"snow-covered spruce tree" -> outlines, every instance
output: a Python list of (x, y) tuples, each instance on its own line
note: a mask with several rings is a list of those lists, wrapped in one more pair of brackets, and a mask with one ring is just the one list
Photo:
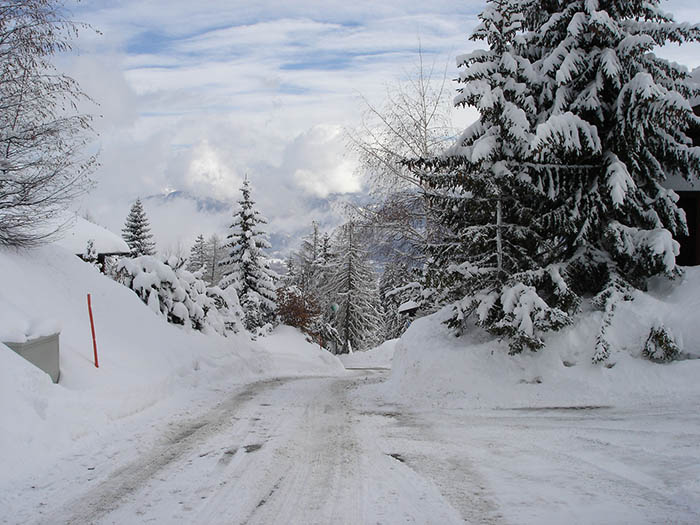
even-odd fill
[(380, 327), (380, 316), (378, 310), (375, 274), (358, 240), (353, 222), (350, 222), (341, 227), (335, 246), (335, 254), (328, 268), (328, 280), (323, 291), (325, 296), (335, 305), (332, 324), (340, 338), (341, 346), (337, 349), (337, 353), (349, 353), (355, 350), (365, 350), (371, 348), (377, 339)]
[(322, 265), (327, 265), (331, 261), (332, 257), (332, 249), (330, 235), (326, 232), (324, 232), (321, 238), (320, 260)]
[(304, 294), (306, 306), (310, 311), (317, 312), (317, 315), (313, 316), (309, 325), (308, 333), (319, 340), (322, 345), (334, 352), (343, 345), (339, 334), (334, 325), (335, 317), (335, 298), (327, 293), (328, 287), (332, 281), (334, 269), (331, 264), (335, 259), (331, 238), (327, 232), (320, 235), (315, 224), (312, 233), (304, 239), (300, 251), (295, 254), (294, 261), (296, 272), (295, 284), (306, 290)]
[(153, 236), (150, 232), (150, 226), (144, 209), (140, 199), (137, 199), (132, 206), (126, 220), (124, 228), (122, 230), (122, 237), (126, 242), (130, 249), (132, 257), (138, 257), (144, 255), (153, 255), (155, 252), (155, 245), (152, 240)]
[(203, 234), (200, 234), (195, 240), (195, 242), (190, 251), (190, 254), (187, 265), (187, 269), (192, 272), (200, 270), (204, 270), (203, 275), (206, 274), (207, 261), (206, 244)]
[(223, 269), (223, 275), (220, 285), (224, 289), (232, 285), (237, 292), (245, 315), (245, 325), (248, 330), (252, 331), (274, 321), (276, 308), (275, 280), (277, 275), (270, 268), (263, 250), (270, 247), (266, 234), (259, 226), (268, 223), (255, 208), (251, 195), (250, 183), (246, 177), (241, 188), (242, 198), (238, 201), (239, 209), (235, 214), (227, 240), (228, 257), (223, 259), (220, 263)]
[(661, 273), (674, 274), (678, 246), (672, 237), (686, 232), (685, 216), (676, 206), (677, 195), (661, 185), (669, 174), (695, 181), (700, 174), (700, 149), (694, 148), (686, 131), (700, 123), (687, 100), (698, 95), (685, 68), (655, 56), (651, 50), (670, 42), (681, 43), (700, 39), (700, 25), (679, 24), (659, 9), (660, 1), (605, 1), (601, 0), (549, 1), (529, 0), (528, 8), (529, 37), (523, 46), (539, 75), (538, 84), (540, 120), (532, 146), (536, 161), (551, 168), (534, 181), (554, 201), (542, 219), (557, 242), (550, 246), (552, 257), (565, 262), (564, 275), (578, 294), (594, 294), (594, 304), (605, 311), (593, 361), (605, 361), (611, 348), (606, 334), (618, 301), (631, 298), (632, 289), (645, 289), (648, 277)]
[(297, 261), (296, 266), (298, 269), (297, 284), (301, 291), (306, 295), (311, 295), (316, 299), (319, 294), (319, 282), (321, 271), (321, 236), (319, 232), (318, 226), (315, 221), (312, 224), (312, 232), (302, 240), (301, 246), (297, 254)]
[(442, 290), (443, 301), (454, 302), (454, 314), (447, 324), (461, 332), (470, 318), (489, 332), (509, 339), (511, 353), (519, 353), (525, 348), (536, 350), (544, 345), (541, 334), (548, 330), (555, 330), (571, 322), (571, 315), (579, 303), (560, 274), (560, 267), (548, 258), (552, 245), (540, 217), (548, 200), (533, 181), (534, 166), (529, 162), (533, 128), (537, 117), (537, 109), (531, 93), (536, 76), (529, 61), (518, 53), (518, 47), (523, 41), (522, 24), (524, 20), (521, 1), (494, 0), (480, 16), (481, 22), (470, 39), (488, 43), (490, 50), (480, 50), (457, 58), (462, 70), (458, 81), (463, 84), (455, 101), (456, 105), (477, 107), (481, 114), (479, 121), (467, 128), (455, 145), (439, 158), (417, 161), (415, 165), (426, 170), (423, 177), (432, 190), (431, 199), (444, 229), (443, 238), (429, 246), (429, 282)]
[(327, 306), (327, 302), (322, 296), (322, 291), (326, 277), (326, 261), (323, 252), (323, 239), (316, 222), (312, 222), (312, 230), (310, 234), (303, 239), (299, 250), (296, 254), (295, 266), (297, 270), (297, 273), (295, 281), (310, 309), (317, 311), (321, 308)]
[(298, 271), (296, 260), (297, 253), (291, 252), (285, 260), (285, 265), (286, 273), (280, 277), (280, 282), (285, 286), (295, 286), (298, 281)]

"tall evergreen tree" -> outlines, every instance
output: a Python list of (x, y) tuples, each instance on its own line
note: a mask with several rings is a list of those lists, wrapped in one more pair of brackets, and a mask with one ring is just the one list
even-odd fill
[(604, 314), (593, 361), (606, 360), (611, 348), (606, 333), (618, 301), (631, 298), (633, 288), (644, 289), (649, 277), (664, 272), (673, 275), (678, 247), (672, 236), (685, 231), (684, 215), (676, 208), (677, 195), (661, 185), (669, 173), (694, 181), (700, 174), (700, 150), (693, 148), (686, 131), (700, 123), (686, 100), (698, 94), (684, 68), (656, 57), (651, 51), (656, 45), (700, 39), (700, 26), (677, 24), (658, 8), (660, 2), (501, 0), (489, 2), (473, 38), (488, 41), (490, 49), (461, 57), (463, 86), (456, 102), (476, 107), (482, 116), (444, 157), (415, 164), (430, 168), (425, 180), (448, 194), (433, 198), (442, 211), (445, 239), (429, 248), (434, 260), (431, 276), (446, 292), (445, 300), (458, 300), (452, 323), (458, 325), (472, 313), (488, 331), (510, 337), (512, 351), (543, 346), (539, 332), (567, 324), (581, 297), (590, 293)]
[(295, 253), (294, 264), (296, 270), (295, 285), (304, 290), (303, 294), (307, 309), (316, 312), (309, 327), (309, 332), (319, 337), (321, 344), (334, 353), (342, 347), (342, 341), (334, 325), (335, 319), (335, 297), (328, 293), (329, 285), (334, 277), (331, 263), (334, 259), (332, 242), (328, 232), (320, 233), (314, 221), (311, 234), (303, 239), (299, 252)]
[(296, 286), (298, 281), (298, 268), (296, 260), (296, 253), (291, 252), (285, 260), (285, 265), (286, 273), (279, 278), (285, 286)]
[(193, 272), (204, 270), (206, 274), (207, 263), (206, 242), (202, 233), (195, 240), (195, 242), (190, 251), (187, 267), (188, 271)]
[(376, 276), (360, 244), (352, 222), (342, 226), (335, 248), (335, 256), (329, 266), (329, 278), (323, 293), (335, 304), (333, 325), (339, 336), (342, 345), (337, 353), (348, 353), (354, 350), (365, 350), (371, 348), (376, 341), (380, 326), (380, 318), (377, 305)]
[(122, 230), (122, 236), (130, 248), (132, 257), (136, 257), (144, 255), (153, 255), (155, 252), (155, 245), (152, 240), (153, 236), (150, 232), (150, 226), (144, 209), (140, 199), (137, 199), (131, 208), (129, 214), (126, 219), (125, 226)]
[(312, 232), (302, 240), (301, 246), (297, 254), (297, 265), (298, 270), (297, 281), (297, 285), (303, 294), (315, 303), (319, 303), (320, 291), (320, 287), (322, 276), (322, 239), (316, 222), (312, 222)]
[(219, 236), (215, 234), (212, 234), (207, 241), (205, 246), (206, 264), (206, 270), (204, 278), (211, 286), (215, 286), (219, 284), (222, 276), (222, 268), (220, 263), (226, 255), (224, 246)]
[(282, 322), (298, 327), (307, 333), (319, 338), (323, 342), (324, 320), (321, 314), (327, 307), (328, 303), (323, 296), (322, 292), (325, 274), (321, 252), (322, 248), (322, 238), (318, 226), (314, 220), (311, 233), (303, 238), (299, 251), (290, 254), (286, 261), (287, 274), (282, 278), (283, 286), (277, 290), (278, 296), (278, 310)]
[(470, 39), (488, 43), (490, 50), (478, 50), (457, 59), (462, 70), (459, 80), (463, 85), (456, 100), (458, 106), (470, 106), (478, 108), (482, 117), (464, 132), (455, 145), (443, 157), (416, 164), (429, 169), (424, 178), (432, 190), (430, 197), (443, 227), (443, 237), (429, 246), (431, 279), (440, 284), (445, 300), (455, 302), (454, 313), (448, 324), (461, 330), (472, 316), (487, 331), (510, 339), (511, 354), (527, 348), (535, 350), (543, 346), (542, 332), (560, 327), (570, 322), (570, 314), (578, 304), (560, 275), (558, 266), (549, 262), (550, 242), (539, 219), (547, 200), (533, 181), (530, 144), (537, 113), (535, 102), (531, 94), (536, 75), (529, 61), (518, 52), (518, 45), (522, 42), (524, 15), (521, 2), (514, 0), (493, 0), (480, 16), (481, 22)]
[(242, 198), (238, 201), (239, 210), (235, 213), (226, 245), (230, 254), (220, 262), (223, 269), (222, 288), (234, 286), (238, 293), (246, 318), (245, 322), (247, 330), (254, 330), (274, 320), (276, 305), (275, 283), (276, 275), (271, 269), (263, 250), (270, 247), (266, 234), (260, 227), (268, 222), (254, 207), (255, 202), (251, 198), (250, 184), (246, 176), (241, 188)]
[(597, 294), (594, 302), (605, 312), (593, 361), (606, 360), (611, 349), (606, 333), (618, 300), (629, 299), (632, 288), (645, 289), (648, 277), (664, 272), (674, 274), (678, 246), (672, 237), (686, 232), (685, 216), (676, 206), (678, 195), (662, 186), (665, 177), (676, 174), (690, 181), (700, 177), (700, 149), (694, 148), (686, 132), (700, 123), (687, 100), (698, 94), (685, 68), (653, 55), (655, 46), (700, 40), (700, 25), (677, 23), (659, 8), (660, 1), (595, 0), (551, 1), (529, 0), (528, 25), (531, 31), (523, 46), (539, 75), (538, 100), (540, 120), (532, 146), (536, 162), (553, 164), (536, 182), (552, 201), (544, 218), (557, 242), (551, 246), (551, 256), (565, 262), (565, 275), (579, 293)]
[(320, 263), (323, 267), (329, 264), (332, 258), (332, 252), (331, 241), (330, 237), (327, 232), (324, 232), (321, 238), (320, 256)]

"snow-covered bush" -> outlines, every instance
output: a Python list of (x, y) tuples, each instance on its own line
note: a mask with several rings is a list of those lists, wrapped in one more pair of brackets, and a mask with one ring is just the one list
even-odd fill
[(678, 358), (680, 354), (680, 349), (669, 330), (661, 324), (655, 324), (651, 329), (643, 349), (642, 355), (646, 358), (654, 362), (661, 363), (672, 361)]
[(97, 254), (96, 250), (94, 246), (94, 240), (90, 238), (87, 242), (85, 249), (82, 255), (82, 259), (87, 262), (94, 263), (97, 259)]
[[(495, 293), (488, 294), (485, 298), (475, 298), (478, 303), (477, 314), (479, 321), (489, 332), (501, 336), (507, 336), (510, 342), (509, 346), (511, 354), (521, 353), (525, 348), (536, 350), (545, 346), (540, 334), (547, 331), (556, 330), (572, 323), (571, 318), (565, 310), (570, 309), (564, 307), (560, 308), (556, 306), (569, 299), (568, 290), (564, 289), (562, 294), (555, 299), (548, 297), (549, 303), (543, 299), (543, 287), (541, 280), (539, 290), (533, 285), (525, 284), (520, 280), (516, 280), (512, 283), (508, 283)], [(574, 305), (576, 301), (572, 300), (570, 304)]]
[(156, 313), (163, 316), (169, 322), (205, 332), (211, 331), (224, 335), (227, 330), (237, 331), (240, 327), (242, 314), (234, 290), (223, 291), (217, 288), (209, 288), (201, 278), (201, 274), (186, 271), (184, 259), (173, 256), (165, 260), (161, 260), (153, 256), (141, 256), (134, 258), (122, 258), (116, 264), (113, 276), (115, 280), (131, 289)]
[[(212, 315), (207, 319), (209, 323), (222, 322), (224, 330), (236, 333), (244, 329), (244, 315), (235, 289), (231, 287), (222, 289), (217, 286), (213, 286), (206, 289), (207, 296), (213, 299), (216, 310), (218, 315)], [(219, 329), (215, 330), (220, 333)]]
[(98, 257), (97, 252), (94, 246), (94, 239), (89, 239), (83, 252), (80, 256), (82, 260), (91, 264), (101, 270), (101, 266), (98, 261)]

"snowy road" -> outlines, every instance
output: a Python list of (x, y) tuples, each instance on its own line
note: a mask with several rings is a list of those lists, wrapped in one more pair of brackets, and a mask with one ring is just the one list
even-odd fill
[(123, 438), (116, 437), (113, 448), (75, 461), (72, 477), (52, 471), (45, 475), (42, 486), (20, 487), (5, 500), (12, 510), (1, 521), (8, 523), (227, 523), (356, 523), (700, 523), (700, 447), (700, 416), (684, 410), (621, 411), (609, 408), (469, 411), (417, 410), (386, 404), (373, 395), (372, 383), (383, 380), (385, 370), (353, 370), (346, 376), (277, 379), (259, 382), (230, 392), (217, 406), (193, 416), (176, 419), (158, 439), (145, 445), (135, 436), (131, 444), (138, 452), (126, 450)]
[[(115, 470), (104, 479), (87, 485), (81, 495), (54, 509), (49, 501), (43, 505), (41, 522), (62, 523), (343, 523), (463, 523), (459, 508), (461, 495), (450, 489), (444, 495), (439, 486), (403, 462), (401, 457), (382, 436), (385, 426), (403, 419), (389, 407), (375, 406), (371, 408), (353, 406), (348, 395), (358, 384), (379, 379), (384, 371), (356, 370), (347, 377), (279, 379), (257, 383), (235, 394), (205, 415), (173, 425), (166, 437), (149, 451)], [(432, 475), (443, 469), (459, 470), (459, 479), (471, 485), (465, 465), (442, 463), (431, 464)], [(471, 499), (481, 522), (489, 522), (492, 507), (489, 502)], [(413, 434), (422, 435), (422, 429), (408, 420), (400, 425)]]

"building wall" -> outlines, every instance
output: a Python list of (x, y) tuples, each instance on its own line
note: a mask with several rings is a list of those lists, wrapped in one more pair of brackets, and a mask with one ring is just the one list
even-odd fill
[[(678, 205), (685, 211), (689, 233), (689, 236), (679, 236), (677, 239), (681, 245), (681, 249), (680, 254), (677, 258), (677, 264), (684, 266), (693, 266), (700, 265), (700, 188), (696, 190), (686, 183), (681, 191), (676, 190), (680, 197)], [(696, 128), (690, 132), (694, 146), (700, 146), (700, 129)], [(695, 114), (700, 116), (700, 105), (694, 107)]]
[(678, 191), (680, 198), (677, 204), (685, 211), (689, 234), (688, 236), (679, 236), (677, 239), (681, 246), (680, 254), (676, 260), (677, 264), (684, 266), (691, 266), (700, 265), (700, 191)]
[(54, 383), (58, 382), (60, 377), (59, 356), (59, 334), (48, 335), (28, 340), (23, 343), (5, 342), (7, 346), (39, 368), (48, 374)]

